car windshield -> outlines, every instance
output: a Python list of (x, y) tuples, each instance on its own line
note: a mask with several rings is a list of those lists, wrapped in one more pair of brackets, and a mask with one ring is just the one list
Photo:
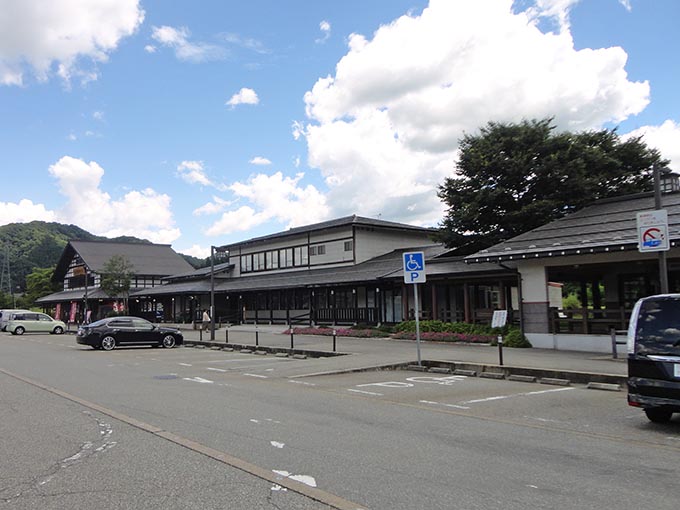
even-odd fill
[(644, 354), (657, 354), (680, 355), (680, 299), (673, 297), (664, 297), (644, 301), (640, 309), (637, 321), (636, 342), (635, 353)]

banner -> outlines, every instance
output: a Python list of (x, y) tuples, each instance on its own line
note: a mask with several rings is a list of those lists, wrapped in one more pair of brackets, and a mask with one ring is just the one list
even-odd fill
[(71, 304), (69, 318), (69, 322), (73, 323), (76, 321), (77, 303), (78, 302), (72, 301)]

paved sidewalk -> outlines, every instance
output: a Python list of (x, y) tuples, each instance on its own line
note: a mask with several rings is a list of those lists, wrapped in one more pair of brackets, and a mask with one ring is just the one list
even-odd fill
[[(503, 352), (503, 369), (504, 373), (523, 373), (522, 369), (528, 369), (527, 373), (535, 372), (539, 376), (544, 373), (543, 377), (562, 377), (575, 382), (587, 380), (622, 384), (625, 380), (627, 369), (625, 347), (616, 360), (610, 354), (573, 351), (561, 351), (545, 349), (519, 349), (504, 347)], [(305, 373), (332, 373), (358, 370), (402, 364), (412, 364), (417, 362), (417, 347), (415, 341), (375, 338), (336, 337), (336, 351), (347, 355), (308, 359), (304, 365)], [(465, 345), (437, 342), (421, 342), (421, 358), (424, 365), (438, 365), (454, 367), (468, 365), (477, 365), (479, 371), (501, 371), (498, 347), (483, 345)], [(237, 344), (255, 349), (256, 335), (259, 347), (289, 351), (291, 347), (290, 335), (282, 334), (286, 326), (240, 325), (215, 331), (215, 345), (225, 346), (228, 333), (229, 344)], [(332, 354), (332, 337), (304, 335), (295, 335), (293, 340), (295, 352), (308, 351), (311, 357), (318, 353)], [(201, 332), (194, 330), (184, 330), (185, 340), (190, 343), (202, 340), (208, 345), (211, 332)]]

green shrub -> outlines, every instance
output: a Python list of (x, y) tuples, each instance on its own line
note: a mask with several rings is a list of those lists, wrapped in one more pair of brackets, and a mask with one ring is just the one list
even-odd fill
[(504, 337), (504, 345), (508, 347), (519, 348), (528, 348), (533, 347), (529, 341), (522, 333), (518, 328), (510, 328)]
[[(476, 335), (491, 335), (499, 331), (489, 326), (456, 322), (452, 323), (435, 320), (429, 320), (427, 321), (420, 321), (420, 332), (450, 333)], [(405, 321), (398, 324), (394, 327), (394, 332), (406, 332), (411, 333), (415, 332), (415, 321)]]

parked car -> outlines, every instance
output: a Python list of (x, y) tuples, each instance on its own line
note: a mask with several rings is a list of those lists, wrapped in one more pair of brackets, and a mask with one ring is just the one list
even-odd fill
[(680, 413), (680, 294), (668, 294), (652, 296), (640, 299), (636, 304), (631, 315), (627, 341), (628, 355), (628, 403), (632, 406), (642, 408), (650, 421), (660, 423), (668, 422), (674, 413)]
[(109, 351), (117, 346), (130, 345), (143, 345), (162, 346), (166, 348), (171, 348), (183, 344), (183, 336), (178, 329), (159, 326), (139, 317), (129, 317), (119, 316), (102, 319), (87, 325), (82, 325), (78, 330), (76, 337), (77, 344), (88, 345), (94, 348)]
[(60, 334), (64, 333), (66, 326), (64, 322), (54, 319), (46, 314), (27, 311), (13, 311), (5, 329), (15, 335), (22, 335), (26, 332)]
[(6, 331), (7, 324), (12, 314), (16, 312), (30, 312), (30, 310), (22, 309), (4, 309), (0, 311), (0, 331)]

